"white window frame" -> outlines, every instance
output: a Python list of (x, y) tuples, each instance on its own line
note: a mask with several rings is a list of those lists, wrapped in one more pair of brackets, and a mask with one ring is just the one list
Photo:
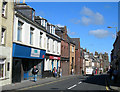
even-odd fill
[[(20, 41), (21, 43), (22, 39), (22, 31), (23, 27), (22, 29), (23, 23), (20, 21), (18, 21), (18, 26), (17, 31), (17, 41)], [(21, 24), (20, 26), (19, 24), (20, 22)], [(20, 31), (20, 35), (19, 32), (18, 31)], [(19, 35), (19, 36), (18, 37), (18, 35)], [(19, 37), (21, 38), (18, 38)]]
[(32, 19), (34, 22), (35, 11), (32, 10)]
[(5, 28), (2, 28), (1, 35), (1, 45), (5, 45), (5, 41), (6, 35), (5, 36), (6, 30)]
[(54, 39), (53, 41), (53, 45), (52, 43), (53, 47), (53, 54), (55, 51), (54, 50), (55, 48), (54, 43)]
[(42, 47), (42, 33), (40, 31), (39, 42), (39, 46)]
[(49, 37), (47, 40), (47, 50), (49, 53)]
[(0, 61), (0, 65), (3, 65), (3, 77), (0, 77), (0, 79), (4, 79), (5, 77), (5, 70), (6, 72), (5, 67), (5, 63), (6, 59), (2, 59), (1, 57)]
[(2, 5), (3, 3), (2, 8), (2, 16), (5, 17), (6, 17), (6, 12), (7, 14), (6, 10), (7, 12), (7, 3), (8, 2), (4, 1), (3, 1)]
[(30, 44), (33, 45), (33, 38), (34, 30), (31, 26), (30, 28)]

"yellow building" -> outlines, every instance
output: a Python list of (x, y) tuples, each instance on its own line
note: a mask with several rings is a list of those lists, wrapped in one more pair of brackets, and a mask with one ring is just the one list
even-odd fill
[(9, 1), (11, 0), (0, 0), (0, 85), (4, 86), (3, 85), (11, 84), (12, 63), (12, 39), (13, 23), (13, 19), (14, 7), (14, 3), (12, 2)]
[(68, 35), (69, 44), (70, 54), (69, 61), (70, 59), (69, 66), (69, 74), (75, 74), (75, 45), (70, 37)]

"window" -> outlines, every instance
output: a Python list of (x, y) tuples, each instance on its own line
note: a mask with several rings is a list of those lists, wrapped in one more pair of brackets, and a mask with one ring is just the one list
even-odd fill
[(54, 51), (54, 39), (53, 41), (53, 53)]
[(2, 28), (1, 37), (1, 45), (4, 45), (5, 43), (5, 30), (7, 29)]
[(51, 25), (51, 29), (50, 33), (52, 33), (52, 27)]
[(10, 63), (8, 61), (7, 66), (7, 71), (11, 70), (10, 69)]
[(74, 46), (72, 46), (72, 52), (74, 52)]
[(46, 38), (44, 38), (44, 48), (46, 48)]
[(19, 21), (18, 22), (18, 26), (17, 37), (17, 41), (22, 41), (22, 27), (23, 23)]
[(0, 59), (0, 79), (5, 77), (5, 59)]
[(2, 16), (5, 17), (6, 17), (6, 12), (7, 6), (7, 2), (3, 2), (2, 9)]
[(34, 22), (35, 11), (32, 11), (32, 19)]
[(44, 34), (40, 32), (39, 44), (40, 48), (42, 45), (41, 46), (42, 41), (42, 34)]
[(55, 34), (55, 28), (53, 26), (52, 30), (53, 28), (52, 33), (53, 34)]
[(31, 28), (30, 29), (30, 43), (32, 46), (33, 42), (33, 30), (35, 29)]
[(49, 37), (47, 40), (47, 49), (49, 52)]

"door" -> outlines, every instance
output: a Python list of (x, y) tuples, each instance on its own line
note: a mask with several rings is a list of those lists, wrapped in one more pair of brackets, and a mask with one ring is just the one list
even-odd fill
[(12, 72), (12, 83), (21, 82), (21, 60), (19, 59), (13, 59), (13, 63)]

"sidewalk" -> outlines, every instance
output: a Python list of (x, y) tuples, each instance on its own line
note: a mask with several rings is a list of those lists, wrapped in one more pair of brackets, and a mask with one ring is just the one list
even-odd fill
[(37, 80), (37, 82), (33, 82), (33, 80), (25, 80), (19, 83), (16, 83), (3, 86), (2, 89), (3, 92), (5, 91), (12, 90), (17, 90), (23, 88), (32, 86), (40, 84), (42, 84), (46, 83), (51, 82), (62, 79), (74, 77), (76, 75), (72, 76), (74, 75), (70, 75), (68, 76), (64, 76), (60, 78), (48, 77), (50, 78), (42, 78)]
[(107, 78), (109, 89), (110, 90), (116, 90), (120, 92), (120, 79), (119, 77), (116, 83), (115, 84), (113, 80), (110, 80), (109, 75)]

